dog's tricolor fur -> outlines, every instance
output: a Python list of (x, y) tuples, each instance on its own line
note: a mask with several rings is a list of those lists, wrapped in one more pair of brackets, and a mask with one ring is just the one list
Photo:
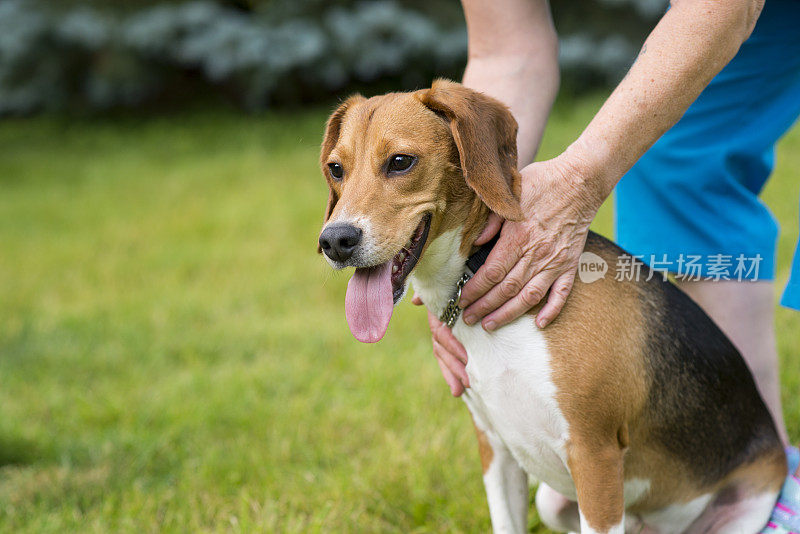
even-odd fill
[[(528, 476), (541, 481), (535, 502), (543, 520), (554, 529), (588, 532), (756, 532), (766, 523), (786, 471), (785, 457), (772, 420), (740, 355), (712, 321), (682, 292), (656, 275), (648, 281), (644, 264), (640, 280), (618, 281), (609, 276), (588, 284), (577, 280), (562, 313), (545, 329), (539, 330), (529, 314), (492, 334), (458, 320), (452, 331), (468, 351), (470, 388), (464, 395), (476, 428), (492, 522), (496, 532), (525, 532), (527, 524)], [(437, 80), (430, 89), (369, 98), (354, 96), (341, 105), (328, 121), (320, 160), (330, 188), (325, 224), (354, 225), (363, 233), (355, 253), (346, 261), (327, 260), (335, 267), (369, 267), (393, 260), (430, 214), (428, 235), (412, 277), (416, 291), (434, 314), (440, 314), (464, 271), (464, 263), (491, 210), (510, 220), (520, 218), (520, 176), (516, 170), (516, 123), (506, 108), (497, 101), (452, 82)], [(602, 237), (590, 233), (585, 248), (612, 265), (626, 252)], [(385, 161), (396, 153), (417, 157), (414, 167), (400, 176), (386, 176)], [(327, 166), (334, 161), (344, 169), (343, 179), (333, 178)]]

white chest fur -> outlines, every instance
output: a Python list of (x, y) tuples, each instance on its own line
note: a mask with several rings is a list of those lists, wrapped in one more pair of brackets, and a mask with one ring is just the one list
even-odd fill
[(467, 371), (471, 386), (464, 399), (475, 417), (497, 433), (518, 463), (531, 477), (543, 481), (567, 497), (575, 498), (575, 488), (566, 465), (566, 445), (568, 438), (568, 425), (556, 401), (556, 389), (551, 378), (550, 358), (544, 338), (535, 326), (532, 318), (524, 317), (494, 333), (488, 333), (479, 326), (469, 327), (459, 320), (453, 328), (454, 334), (465, 347), (469, 357)]
[[(534, 478), (545, 481), (565, 496), (575, 498), (575, 488), (566, 466), (566, 443), (568, 439), (568, 425), (555, 400), (556, 389), (551, 377), (550, 357), (544, 337), (535, 325), (531, 317), (525, 316), (494, 333), (485, 332), (480, 325), (468, 327), (460, 317), (453, 329), (453, 333), (465, 347), (469, 358), (467, 368), (471, 386), (464, 398), (479, 425), (492, 430), (497, 434), (523, 469)], [(414, 288), (431, 311), (439, 315), (454, 291), (455, 283), (463, 272), (465, 259), (458, 254), (460, 229), (442, 235), (430, 244), (413, 276)]]

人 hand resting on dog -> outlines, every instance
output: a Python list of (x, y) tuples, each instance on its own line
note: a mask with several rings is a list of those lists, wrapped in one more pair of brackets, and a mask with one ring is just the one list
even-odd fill
[[(488, 241), (499, 231), (500, 237), (485, 263), (463, 289), (460, 305), (464, 309), (463, 318), (467, 324), (481, 323), (484, 329), (490, 331), (509, 323), (541, 304), (535, 319), (538, 326), (542, 329), (560, 313), (572, 288), (580, 256), (583, 250), (590, 224), (604, 199), (604, 195), (594, 192), (590, 180), (579, 172), (579, 162), (573, 163), (565, 152), (554, 159), (529, 165), (521, 170), (522, 180), (521, 203), (525, 219), (517, 222), (505, 221), (493, 213), (486, 227), (474, 244), (479, 245)], [(453, 395), (460, 396), (469, 383), (465, 368), (467, 361), (466, 351), (448, 328), (429, 312), (428, 317), (433, 339), (433, 352)], [(416, 295), (412, 301), (419, 306), (423, 302)]]

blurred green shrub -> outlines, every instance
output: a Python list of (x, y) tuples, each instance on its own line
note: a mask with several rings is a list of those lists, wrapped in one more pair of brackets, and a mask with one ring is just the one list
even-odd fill
[[(165, 99), (181, 102), (201, 94), (219, 94), (248, 109), (318, 100), (359, 87), (406, 89), (425, 85), (436, 76), (459, 77), (466, 58), (466, 31), (456, 2), (414, 0), (402, 5), (392, 0), (357, 2), (350, 0), (267, 0), (252, 2), (246, 0), (112, 3), (105, 1), (45, 3), (34, 0), (0, 0), (0, 114), (24, 114), (43, 110), (128, 108)], [(644, 33), (643, 20), (655, 18), (663, 8), (663, 0), (606, 0), (576, 3), (594, 7), (597, 23), (562, 38), (561, 59), (567, 81), (571, 71), (578, 72), (577, 85), (612, 82), (624, 72), (638, 47), (636, 42)], [(569, 8), (557, 8), (565, 20), (585, 20)], [(634, 20), (634, 24), (620, 24), (621, 19)], [(634, 31), (621, 32), (625, 26)]]

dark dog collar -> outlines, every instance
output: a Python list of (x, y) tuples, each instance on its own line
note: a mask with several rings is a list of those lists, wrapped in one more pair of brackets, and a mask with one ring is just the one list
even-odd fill
[(496, 243), (499, 237), (499, 231), (491, 240), (483, 245), (467, 259), (465, 266), (465, 272), (456, 284), (456, 291), (446, 305), (439, 319), (451, 329), (460, 315), (462, 310), (458, 305), (463, 287), (472, 277), (485, 262)]

